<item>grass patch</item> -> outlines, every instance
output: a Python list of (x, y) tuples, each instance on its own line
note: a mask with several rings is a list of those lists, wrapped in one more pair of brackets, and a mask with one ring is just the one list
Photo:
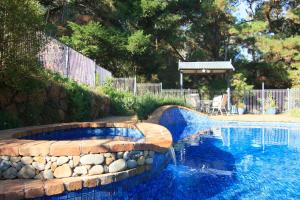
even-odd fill
[(288, 112), (288, 116), (298, 118), (300, 118), (300, 109), (294, 108), (296, 109), (293, 109)]

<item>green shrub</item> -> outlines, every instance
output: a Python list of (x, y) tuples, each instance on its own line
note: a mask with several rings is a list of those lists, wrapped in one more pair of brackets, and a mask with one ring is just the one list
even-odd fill
[(7, 129), (16, 127), (20, 126), (20, 122), (16, 116), (14, 116), (11, 114), (7, 112), (0, 111), (0, 130), (3, 129)]
[(293, 109), (288, 112), (288, 114), (289, 116), (297, 118), (300, 118), (300, 109), (296, 108)]
[(104, 93), (109, 96), (111, 103), (110, 101), (111, 107), (111, 113), (114, 115), (133, 115), (134, 113), (134, 109), (136, 100), (135, 96), (131, 93), (123, 91), (116, 90), (116, 88), (112, 87), (112, 85), (111, 81), (109, 81), (104, 85), (103, 89), (102, 87)]
[(188, 107), (188, 105), (186, 104), (184, 99), (182, 98), (167, 96), (159, 96), (151, 94), (146, 94), (137, 98), (135, 108), (136, 113), (138, 117), (138, 119), (142, 120), (146, 120), (151, 113), (156, 109), (161, 106), (166, 105), (179, 105)]
[[(25, 86), (20, 87), (20, 84), (13, 84), (5, 85), (5, 83), (0, 80), (0, 85), (4, 85), (7, 87), (0, 87), (0, 94), (8, 94), (7, 95), (2, 95), (2, 104), (0, 99), (0, 129), (15, 128), (15, 127), (55, 123), (71, 121), (85, 121), (101, 117), (105, 115), (103, 107), (103, 98), (107, 98), (98, 89), (97, 91), (68, 79), (63, 77), (56, 73), (50, 72), (39, 67), (33, 68), (34, 70), (27, 71), (26, 80), (23, 82)], [(12, 82), (16, 75), (10, 77), (11, 71), (5, 71), (7, 81)], [(11, 102), (9, 102), (10, 109), (8, 109), (4, 99), (10, 98)], [(51, 89), (57, 90), (58, 94), (51, 95)], [(24, 99), (16, 101), (15, 96), (20, 96)], [(24, 75), (17, 73), (19, 77)]]

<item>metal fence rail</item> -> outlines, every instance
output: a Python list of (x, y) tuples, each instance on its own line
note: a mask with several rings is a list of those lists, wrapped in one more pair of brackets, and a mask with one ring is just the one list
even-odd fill
[[(112, 77), (111, 72), (97, 65), (94, 61), (64, 44), (53, 38), (48, 37), (45, 46), (41, 51), (39, 55), (39, 58), (43, 66), (46, 68), (59, 73), (64, 76), (72, 79), (80, 83), (86, 84), (93, 87), (98, 84), (102, 85), (107, 79)], [(96, 76), (98, 82), (96, 84)]]

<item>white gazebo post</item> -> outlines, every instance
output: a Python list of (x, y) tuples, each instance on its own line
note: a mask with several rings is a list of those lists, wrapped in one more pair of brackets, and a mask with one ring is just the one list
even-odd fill
[(180, 88), (182, 91), (183, 87), (183, 74), (180, 70)]
[(262, 114), (265, 114), (265, 106), (264, 108), (265, 100), (265, 95), (264, 86), (264, 82), (262, 82)]

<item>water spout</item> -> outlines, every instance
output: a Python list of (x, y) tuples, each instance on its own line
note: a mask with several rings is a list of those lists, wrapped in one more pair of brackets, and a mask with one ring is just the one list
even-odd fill
[(173, 147), (170, 147), (169, 150), (172, 160), (175, 166), (176, 165), (177, 165), (175, 151)]

